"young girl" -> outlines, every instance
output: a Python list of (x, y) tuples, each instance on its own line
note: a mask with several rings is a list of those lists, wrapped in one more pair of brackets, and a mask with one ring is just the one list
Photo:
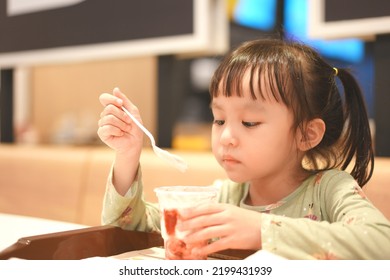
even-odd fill
[[(224, 58), (212, 79), (210, 87), (211, 107), (214, 117), (212, 132), (212, 150), (217, 160), (225, 170), (230, 180), (214, 182), (220, 190), (219, 203), (190, 208), (181, 211), (177, 228), (184, 231), (191, 229), (193, 233), (186, 236), (183, 242), (194, 243), (207, 239), (216, 240), (197, 251), (201, 254), (207, 254), (226, 249), (240, 249), (267, 250), (289, 259), (390, 259), (390, 222), (367, 199), (361, 189), (371, 177), (374, 159), (367, 114), (361, 92), (356, 81), (347, 70), (334, 68), (326, 63), (314, 50), (302, 44), (277, 40), (257, 40), (244, 43)], [(101, 140), (117, 152), (106, 190), (102, 220), (103, 224), (114, 224), (126, 229), (145, 231), (160, 231), (160, 219), (158, 207), (142, 200), (142, 179), (139, 161), (142, 148), (143, 134), (121, 109), (122, 104), (141, 120), (138, 109), (116, 88), (112, 94), (102, 94), (100, 100), (104, 107), (99, 124), (98, 134)], [(342, 84), (344, 91), (341, 95), (336, 85), (337, 78)]]

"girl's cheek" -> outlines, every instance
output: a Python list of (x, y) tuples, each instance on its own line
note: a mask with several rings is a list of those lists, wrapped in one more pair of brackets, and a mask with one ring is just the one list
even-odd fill
[(218, 160), (218, 151), (219, 145), (217, 140), (213, 139), (212, 138), (211, 146), (212, 152), (215, 158), (216, 157)]

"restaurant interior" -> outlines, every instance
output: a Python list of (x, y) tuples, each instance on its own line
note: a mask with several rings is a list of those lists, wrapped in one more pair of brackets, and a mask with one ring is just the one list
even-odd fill
[[(340, 1), (328, 1), (327, 11), (309, 5), (308, 0), (269, 0), (261, 1), (219, 0), (119, 1), (115, 4), (98, 1), (58, 1), (57, 6), (18, 5), (12, 1), (0, 0), (0, 9), (0, 253), (1, 258), (82, 258), (97, 255), (115, 255), (131, 249), (139, 249), (162, 244), (158, 236), (132, 236), (139, 243), (123, 245), (124, 233), (101, 225), (102, 202), (107, 179), (114, 157), (114, 152), (100, 141), (97, 135), (97, 124), (102, 108), (98, 96), (118, 86), (140, 110), (144, 126), (154, 135), (157, 145), (182, 157), (190, 167), (184, 174), (168, 165), (154, 154), (146, 136), (141, 161), (146, 200), (157, 203), (154, 188), (165, 185), (208, 185), (227, 176), (212, 155), (210, 140), (212, 117), (209, 107), (208, 83), (221, 57), (232, 48), (245, 41), (260, 38), (284, 37), (297, 39), (313, 46), (328, 60), (337, 67), (350, 67), (361, 83), (369, 115), (375, 151), (375, 164), (373, 177), (363, 189), (370, 200), (390, 220), (390, 128), (388, 108), (390, 104), (390, 80), (388, 76), (390, 65), (390, 24), (383, 24), (380, 20), (390, 19), (390, 5), (378, 1), (370, 1), (373, 8), (379, 2), (385, 7), (376, 11), (368, 9), (350, 15), (351, 9), (340, 8)], [(82, 243), (86, 233), (94, 243), (94, 234), (104, 235), (105, 244), (93, 245), (103, 249), (82, 255), (73, 252), (62, 255), (55, 254), (50, 242), (60, 243), (78, 236), (77, 247)], [(14, 244), (25, 237), (32, 237), (30, 243), (48, 247), (47, 251)], [(374, 19), (368, 31), (358, 26), (366, 17)], [(240, 258), (244, 255), (227, 254), (220, 258)], [(318, 17), (321, 12), (328, 13), (329, 18)]]

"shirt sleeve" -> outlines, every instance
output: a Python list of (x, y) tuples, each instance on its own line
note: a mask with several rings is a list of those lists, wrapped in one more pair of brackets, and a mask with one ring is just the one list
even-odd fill
[(108, 224), (120, 227), (127, 230), (134, 230), (148, 232), (160, 232), (160, 213), (157, 204), (146, 202), (144, 199), (143, 194), (142, 175), (141, 168), (138, 169), (136, 179), (124, 196), (120, 195), (116, 190), (112, 182), (113, 169), (111, 168), (107, 181), (105, 194), (103, 200), (103, 206), (101, 218), (102, 224), (106, 225)]
[(275, 253), (289, 259), (390, 259), (390, 223), (382, 213), (374, 207), (364, 194), (362, 190), (352, 178), (345, 176), (341, 173), (335, 173), (322, 179), (318, 192), (323, 217), (322, 221), (316, 221), (306, 218), (290, 218), (286, 216), (267, 214), (262, 214), (262, 248)]

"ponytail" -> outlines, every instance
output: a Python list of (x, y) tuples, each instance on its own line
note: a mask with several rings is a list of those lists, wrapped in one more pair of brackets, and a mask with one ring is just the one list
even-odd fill
[(367, 111), (361, 90), (355, 78), (345, 69), (339, 69), (335, 72), (341, 81), (344, 89), (345, 106), (344, 104), (345, 122), (344, 141), (341, 144), (341, 153), (345, 156), (341, 167), (344, 171), (354, 158), (355, 160), (354, 165), (352, 169), (351, 174), (357, 181), (362, 188), (372, 176), (374, 165), (374, 154), (372, 145), (372, 141)]

